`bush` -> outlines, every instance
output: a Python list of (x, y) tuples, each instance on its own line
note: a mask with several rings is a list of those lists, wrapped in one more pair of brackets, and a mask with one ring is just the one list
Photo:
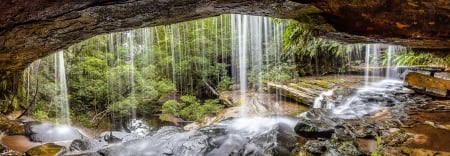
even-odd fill
[(180, 97), (180, 102), (179, 102), (175, 100), (169, 100), (164, 103), (161, 109), (162, 113), (160, 117), (161, 120), (166, 120), (172, 115), (176, 117), (180, 117), (187, 120), (201, 122), (206, 114), (211, 113), (216, 113), (223, 109), (223, 105), (220, 105), (218, 99), (210, 100), (206, 100), (203, 104), (194, 96), (193, 96), (187, 95), (189, 96), (184, 96)]
[(37, 111), (33, 113), (33, 114), (37, 121), (38, 120), (48, 120), (51, 118), (49, 118), (47, 113), (46, 112), (41, 110), (37, 110)]

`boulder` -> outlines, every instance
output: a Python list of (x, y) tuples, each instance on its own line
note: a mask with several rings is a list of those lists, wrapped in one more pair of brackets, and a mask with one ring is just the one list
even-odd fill
[(322, 154), (326, 152), (329, 146), (330, 148), (331, 144), (329, 141), (312, 140), (310, 140), (306, 142), (304, 146), (307, 151), (314, 154)]
[(38, 142), (44, 142), (42, 143), (52, 142), (63, 141), (79, 139), (85, 138), (78, 130), (72, 127), (65, 125), (59, 125), (51, 123), (45, 122), (40, 122), (34, 121), (32, 122), (27, 122), (25, 125), (25, 134), (31, 141)]
[(115, 143), (125, 142), (141, 138), (143, 138), (137, 134), (130, 133), (117, 131), (108, 131), (102, 133), (97, 137), (96, 137), (99, 141), (101, 143), (106, 143), (110, 144)]
[(331, 138), (332, 134), (335, 132), (333, 127), (330, 125), (324, 125), (321, 123), (312, 123), (314, 122), (305, 123), (299, 122), (295, 127), (295, 132), (299, 135), (308, 138)]
[(338, 126), (338, 123), (334, 121), (326, 115), (329, 113), (324, 109), (318, 109), (314, 108), (302, 114), (300, 119), (296, 125), (294, 129), (297, 134), (306, 138), (331, 138), (332, 134), (335, 133), (336, 126)]
[(61, 156), (66, 152), (66, 148), (63, 146), (57, 145), (53, 143), (48, 143), (46, 144), (34, 147), (28, 150), (25, 154), (27, 156)]
[(69, 150), (72, 151), (82, 151), (91, 150), (95, 149), (100, 148), (107, 145), (105, 142), (100, 142), (94, 139), (90, 139), (86, 138), (87, 139), (77, 139), (73, 141), (72, 142), (69, 147)]
[(450, 97), (450, 80), (447, 80), (430, 76), (415, 72), (410, 72), (406, 74), (405, 79), (406, 86), (418, 92), (434, 96), (443, 97)]

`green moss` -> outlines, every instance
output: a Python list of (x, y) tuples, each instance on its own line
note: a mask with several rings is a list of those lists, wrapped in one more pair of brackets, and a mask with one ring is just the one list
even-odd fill
[(328, 88), (330, 84), (329, 81), (324, 80), (320, 80), (314, 83), (316, 84), (316, 85), (321, 87), (324, 88)]
[(26, 155), (30, 155), (35, 156), (33, 155), (45, 156), (49, 156), (60, 155), (64, 153), (65, 149), (65, 147), (63, 146), (57, 145), (53, 143), (50, 143), (46, 144), (38, 146), (32, 148), (26, 152)]
[(315, 128), (307, 124), (306, 124), (301, 123), (296, 126), (296, 131), (299, 132), (315, 132), (316, 130)]

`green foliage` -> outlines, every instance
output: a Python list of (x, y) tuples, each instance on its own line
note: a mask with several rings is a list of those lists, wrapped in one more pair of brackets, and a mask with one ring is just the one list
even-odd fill
[(182, 103), (177, 102), (179, 101), (173, 100), (168, 100), (163, 104), (161, 109), (162, 115), (160, 117), (161, 120), (167, 120), (169, 115), (178, 116), (179, 116), (179, 111), (180, 111), (182, 107)]
[(381, 156), (384, 148), (383, 149), (382, 138), (379, 136), (374, 137), (376, 138), (377, 145), (377, 149), (371, 153), (371, 156)]
[(164, 103), (161, 110), (162, 112), (162, 116), (161, 114), (160, 119), (165, 120), (167, 120), (169, 116), (181, 117), (182, 118), (192, 121), (196, 121), (201, 122), (204, 118), (205, 115), (209, 113), (216, 113), (223, 109), (223, 105), (220, 105), (219, 100), (216, 99), (212, 100), (206, 100), (203, 104), (194, 96), (187, 95), (185, 96), (181, 96), (179, 102), (175, 100), (169, 100)]
[(398, 54), (395, 56), (393, 56), (393, 62), (398, 65), (435, 65), (450, 66), (450, 54), (440, 54), (443, 56), (439, 56), (439, 54), (436, 54), (428, 52), (418, 52), (409, 51), (402, 53)]
[(76, 116), (75, 120), (79, 123), (85, 127), (90, 128), (95, 128), (97, 126), (96, 123), (91, 120), (85, 115), (78, 115), (80, 116)]
[(37, 110), (37, 111), (33, 113), (33, 117), (34, 116), (36, 120), (49, 120), (50, 118), (48, 116), (47, 112), (41, 110)]
[(294, 20), (290, 20), (287, 24), (283, 39), (284, 43), (284, 57), (290, 59), (296, 62), (299, 73), (299, 75), (310, 75), (325, 74), (331, 72), (337, 73), (338, 72), (345, 72), (345, 68), (341, 69), (340, 67), (344, 67), (347, 63), (347, 56), (348, 50), (352, 48), (347, 45), (342, 44), (335, 41), (328, 40), (318, 37), (321, 33), (319, 30), (305, 26)]
[(222, 78), (218, 85), (220, 91), (223, 91), (228, 89), (233, 83), (232, 79), (230, 78), (232, 77), (226, 76), (222, 77)]

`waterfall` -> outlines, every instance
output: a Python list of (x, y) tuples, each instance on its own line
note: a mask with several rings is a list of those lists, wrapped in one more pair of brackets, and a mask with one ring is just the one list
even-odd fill
[(57, 94), (56, 98), (58, 98), (55, 100), (59, 106), (60, 110), (60, 114), (59, 117), (58, 122), (62, 124), (69, 125), (71, 124), (70, 120), (70, 116), (68, 98), (65, 70), (64, 59), (64, 55), (62, 50), (58, 51), (55, 55), (55, 77)]
[(365, 73), (364, 77), (365, 81), (364, 80), (364, 85), (367, 86), (369, 81), (369, 76), (370, 60), (370, 55), (371, 45), (369, 44), (367, 44), (365, 48)]
[(395, 56), (395, 54), (401, 53), (406, 51), (406, 48), (402, 46), (392, 45), (388, 45), (388, 47), (385, 54), (386, 60), (386, 71), (385, 78), (388, 79), (393, 79), (398, 78), (399, 72), (398, 74), (397, 67), (398, 66), (393, 66), (392, 62), (393, 60), (393, 56)]
[(391, 64), (392, 56), (393, 46), (389, 45), (388, 48), (386, 56), (387, 57), (386, 68), (386, 78), (390, 78), (391, 76)]
[(131, 90), (130, 97), (131, 115), (132, 119), (136, 119), (136, 105), (135, 86), (135, 67), (134, 63), (135, 57), (135, 52), (136, 48), (134, 42), (134, 32), (133, 32), (130, 31), (126, 33), (127, 39), (127, 48), (129, 60), (128, 64), (130, 65), (129, 72), (129, 79), (128, 79), (130, 86)]
[[(239, 93), (235, 93), (233, 97), (239, 97), (238, 103), (242, 105), (241, 112), (252, 112), (263, 111), (266, 109), (261, 106), (254, 105), (248, 103), (254, 103), (260, 100), (264, 101), (263, 97), (257, 95), (263, 91), (263, 72), (269, 72), (269, 64), (277, 64), (280, 56), (276, 54), (282, 50), (282, 36), (284, 26), (282, 22), (278, 23), (273, 21), (267, 17), (232, 14), (231, 17), (231, 41), (232, 53), (232, 76), (235, 83), (239, 84)], [(240, 115), (246, 115), (245, 113)]]

